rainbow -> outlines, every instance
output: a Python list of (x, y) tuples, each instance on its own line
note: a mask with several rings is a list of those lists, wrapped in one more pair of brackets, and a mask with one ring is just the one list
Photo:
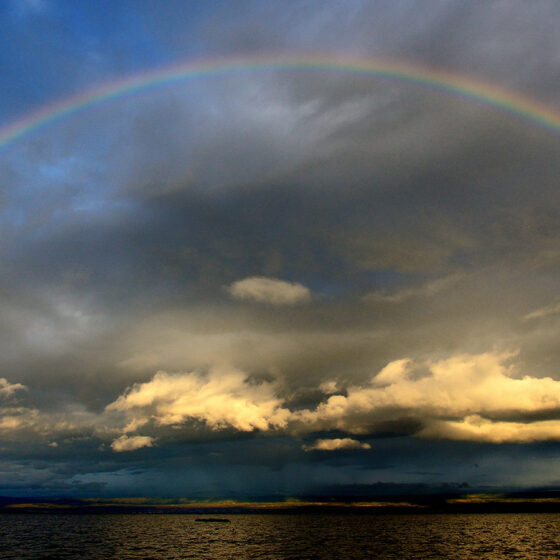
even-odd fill
[(259, 55), (236, 58), (204, 60), (191, 62), (121, 79), (58, 101), (0, 128), (0, 149), (42, 127), (98, 104), (151, 89), (203, 77), (237, 73), (248, 73), (260, 71), (301, 71), (312, 72), (325, 71), (367, 76), (423, 88), (456, 96), (497, 109), (555, 133), (560, 133), (560, 110), (526, 96), (471, 77), (400, 61), (381, 59), (352, 59), (333, 56), (295, 55)]

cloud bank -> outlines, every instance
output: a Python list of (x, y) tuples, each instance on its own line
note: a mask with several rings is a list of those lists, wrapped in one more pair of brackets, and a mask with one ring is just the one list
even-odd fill
[[(314, 390), (325, 398), (314, 407), (297, 407), (285, 392), (286, 386), (278, 381), (259, 380), (236, 368), (215, 367), (205, 372), (168, 373), (160, 370), (149, 381), (134, 384), (98, 414), (80, 410), (68, 410), (65, 414), (44, 412), (26, 406), (6, 406), (0, 409), (0, 430), (11, 439), (22, 433), (32, 434), (50, 441), (88, 427), (101, 441), (120, 433), (109, 446), (116, 452), (130, 451), (154, 445), (157, 438), (162, 444), (169, 436), (168, 427), (183, 431), (185, 440), (194, 437), (196, 426), (201, 425), (214, 432), (290, 434), (294, 437), (328, 431), (374, 437), (388, 430), (424, 438), (501, 443), (560, 440), (560, 382), (548, 377), (534, 377), (520, 374), (514, 362), (516, 354), (488, 352), (475, 355), (463, 354), (435, 361), (419, 361), (406, 358), (390, 362), (365, 384), (338, 387), (332, 382), (317, 386)], [(304, 446), (305, 450), (367, 449), (368, 444), (346, 437), (328, 439), (320, 438), (313, 444)]]
[[(493, 352), (476, 355), (461, 355), (437, 361), (417, 362), (410, 359), (401, 359), (388, 364), (365, 385), (349, 385), (343, 394), (332, 394), (315, 408), (290, 409), (279, 393), (279, 385), (266, 381), (254, 382), (243, 372), (230, 369), (213, 369), (206, 374), (158, 372), (149, 382), (134, 385), (115, 401), (107, 406), (107, 411), (125, 412), (127, 423), (123, 430), (127, 435), (151, 422), (158, 426), (188, 427), (193, 422), (201, 422), (214, 431), (230, 429), (240, 432), (276, 432), (302, 434), (335, 430), (350, 434), (373, 435), (385, 429), (388, 422), (408, 433), (422, 437), (487, 442), (523, 442), (560, 439), (559, 420), (543, 421), (538, 418), (548, 414), (560, 415), (560, 381), (545, 377), (518, 376), (512, 361), (514, 354)], [(350, 438), (317, 439), (314, 444), (305, 446), (305, 450), (367, 449), (369, 445)], [(113, 450), (126, 451), (153, 444), (152, 438), (123, 435), (112, 443)], [(407, 427), (406, 420), (415, 419), (414, 428)]]

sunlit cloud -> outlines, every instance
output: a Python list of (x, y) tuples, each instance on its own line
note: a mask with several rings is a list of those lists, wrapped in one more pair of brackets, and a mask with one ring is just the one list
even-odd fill
[(431, 439), (443, 439), (497, 443), (528, 443), (537, 441), (560, 440), (560, 420), (554, 420), (527, 422), (515, 422), (493, 421), (474, 414), (466, 417), (460, 421), (449, 421), (441, 420), (431, 422), (420, 432), (419, 436)]
[(328, 380), (323, 382), (319, 385), (319, 390), (323, 393), (327, 395), (334, 394), (338, 392), (339, 390), (338, 384), (336, 381), (332, 380)]
[(154, 444), (154, 438), (147, 436), (129, 436), (123, 435), (111, 443), (111, 448), (116, 452), (134, 451), (135, 450), (146, 447), (152, 447)]
[(0, 408), (0, 432), (4, 441), (16, 441), (41, 442), (47, 445), (51, 445), (53, 438), (86, 440), (93, 438), (99, 438), (105, 440), (118, 433), (118, 426), (113, 425), (113, 420), (104, 413), (96, 413), (78, 405), (72, 405), (51, 410), (46, 410), (31, 406), (6, 406)]
[(39, 418), (39, 411), (35, 409), (30, 409), (23, 407), (14, 407), (12, 408), (4, 408), (0, 409), (0, 430), (5, 432), (18, 430), (24, 428), (35, 427)]
[(23, 390), (28, 389), (23, 385), (19, 383), (12, 383), (8, 382), (8, 380), (4, 378), (0, 378), (0, 397), (6, 398), (7, 397), (11, 397), (16, 391)]
[(326, 451), (347, 450), (360, 449), (367, 450), (371, 449), (371, 445), (351, 438), (335, 438), (331, 439), (318, 439), (313, 443), (309, 445), (304, 445), (303, 448), (306, 451)]
[[(513, 353), (489, 353), (475, 355), (461, 355), (433, 362), (417, 363), (407, 359), (391, 362), (370, 380), (369, 385), (348, 387), (346, 395), (332, 395), (314, 410), (299, 410), (292, 415), (292, 420), (302, 422), (302, 430), (309, 430), (312, 425), (316, 430), (335, 429), (357, 434), (370, 433), (375, 430), (376, 425), (388, 420), (409, 417), (417, 418), (420, 422), (429, 424), (433, 421), (453, 417), (460, 419), (477, 415), (488, 418), (495, 418), (509, 415), (519, 419), (525, 413), (560, 412), (560, 382), (550, 378), (520, 377), (509, 361), (514, 357)], [(508, 422), (498, 426), (512, 434), (519, 428), (528, 425)], [(470, 439), (476, 439), (476, 433), (482, 441), (487, 437), (484, 426), (479, 430), (472, 429)], [(529, 424), (532, 439), (539, 439), (539, 423)], [(542, 439), (551, 439), (550, 426), (542, 424), (547, 428), (541, 433)], [(421, 433), (425, 436), (436, 432), (429, 430)], [(452, 434), (452, 429), (440, 433), (440, 437), (444, 437), (443, 433)], [(518, 439), (523, 440), (525, 436), (520, 435)], [(473, 424), (467, 422), (467, 428)]]
[[(329, 397), (315, 408), (290, 409), (278, 393), (278, 386), (272, 382), (251, 382), (247, 374), (235, 369), (214, 369), (207, 374), (158, 372), (151, 381), (134, 385), (107, 407), (107, 411), (124, 412), (128, 422), (121, 432), (128, 434), (153, 421), (159, 426), (182, 426), (191, 421), (203, 422), (213, 430), (231, 429), (242, 432), (273, 431), (302, 434), (335, 429), (350, 434), (373, 434), (388, 421), (398, 422), (413, 417), (420, 425), (411, 433), (425, 438), (466, 439), (485, 441), (532, 441), (556, 438), (555, 423), (521, 421), (524, 415), (560, 412), (560, 382), (546, 377), (519, 376), (512, 362), (516, 354), (491, 352), (476, 355), (460, 355), (436, 361), (418, 362), (407, 358), (391, 362), (372, 378), (368, 384), (349, 386), (342, 395), (334, 382), (323, 382), (317, 389)], [(367, 448), (358, 441), (350, 438), (318, 439), (305, 450), (318, 449)]]
[(182, 424), (190, 420), (194, 420), (206, 423), (210, 428), (218, 430), (230, 427), (242, 432), (257, 430), (266, 430), (285, 426), (290, 412), (282, 407), (282, 400), (275, 395), (273, 383), (266, 382), (255, 383), (249, 381), (246, 373), (233, 369), (213, 369), (206, 376), (195, 372), (170, 374), (160, 370), (149, 382), (134, 385), (114, 402), (107, 406), (107, 411), (124, 411), (136, 425), (147, 417), (152, 419), (161, 426)]
[(529, 313), (524, 316), (524, 320), (531, 320), (540, 319), (548, 316), (555, 315), (560, 313), (560, 301), (558, 300), (548, 305)]
[(245, 279), (234, 282), (228, 289), (233, 298), (240, 300), (245, 300), (275, 305), (292, 305), (306, 302), (310, 300), (311, 296), (310, 290), (302, 284), (271, 278), (261, 277), (250, 277)]

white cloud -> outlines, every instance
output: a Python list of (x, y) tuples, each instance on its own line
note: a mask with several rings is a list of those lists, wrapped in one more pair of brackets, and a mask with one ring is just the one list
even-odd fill
[[(203, 422), (213, 430), (229, 428), (243, 432), (279, 430), (302, 434), (335, 429), (351, 434), (373, 433), (387, 421), (397, 422), (404, 418), (415, 418), (422, 426), (417, 435), (427, 438), (463, 439), (481, 441), (526, 441), (560, 439), (560, 422), (521, 422), (522, 415), (560, 410), (560, 382), (548, 377), (519, 376), (510, 363), (515, 354), (489, 352), (476, 355), (464, 354), (436, 361), (416, 362), (407, 358), (391, 362), (366, 384), (346, 387), (346, 394), (335, 393), (339, 390), (334, 382), (321, 383), (319, 388), (330, 397), (313, 409), (289, 410), (278, 395), (276, 384), (268, 382), (251, 383), (244, 372), (230, 368), (215, 369), (204, 375), (195, 372), (170, 374), (160, 371), (148, 382), (135, 385), (107, 407), (107, 411), (124, 411), (126, 424), (120, 433), (129, 434), (150, 421), (160, 426), (179, 426), (191, 420)], [(305, 449), (329, 449), (367, 448), (355, 439), (320, 439)], [(495, 420), (507, 416), (511, 421)]]
[[(514, 377), (516, 371), (506, 363), (514, 356), (510, 353), (490, 353), (475, 355), (460, 355), (448, 359), (424, 363), (416, 363), (407, 359), (391, 362), (365, 386), (352, 386), (347, 389), (347, 395), (332, 395), (314, 410), (300, 410), (292, 414), (292, 422), (301, 421), (302, 430), (338, 429), (350, 433), (367, 433), (372, 431), (377, 423), (408, 417), (418, 418), (427, 428), (421, 433), (425, 437), (445, 437), (453, 439), (477, 439), (485, 441), (494, 437), (514, 441), (560, 438), (553, 425), (540, 422), (525, 423), (505, 422), (475, 425), (472, 419), (478, 416), (486, 418), (502, 416), (506, 413), (511, 417), (519, 417), (523, 414), (560, 410), (560, 382), (548, 377)], [(448, 418), (457, 419), (455, 423)]]
[(118, 452), (131, 451), (139, 449), (145, 447), (152, 447), (154, 443), (154, 438), (147, 436), (130, 436), (123, 435), (111, 443), (111, 447), (114, 451)]
[[(413, 419), (419, 426), (415, 435), (420, 437), (495, 442), (524, 442), (555, 439), (560, 441), (560, 420), (532, 421), (526, 417), (560, 412), (560, 381), (547, 377), (521, 376), (512, 364), (515, 353), (488, 352), (475, 355), (463, 354), (435, 361), (417, 361), (406, 358), (390, 362), (366, 383), (346, 386), (343, 391), (333, 380), (317, 384), (326, 399), (314, 408), (292, 410), (285, 405), (278, 384), (269, 381), (255, 382), (243, 371), (230, 367), (215, 367), (206, 373), (194, 372), (168, 373), (160, 370), (147, 382), (134, 384), (98, 415), (77, 406), (54, 414), (31, 408), (8, 406), (0, 409), (0, 430), (5, 438), (18, 438), (23, 432), (51, 440), (74, 431), (88, 429), (104, 440), (111, 438), (113, 451), (125, 451), (153, 445), (156, 437), (164, 437), (165, 427), (188, 429), (190, 423), (202, 423), (212, 430), (234, 430), (239, 432), (274, 431), (301, 435), (328, 430), (338, 430), (346, 434), (370, 434), (386, 429), (387, 421), (396, 427), (402, 419)], [(336, 439), (318, 439), (305, 450), (366, 449), (366, 445), (350, 437)], [(22, 388), (4, 381), (2, 385), (6, 394)], [(153, 437), (137, 434), (147, 424)]]
[(148, 382), (135, 385), (107, 407), (108, 411), (125, 411), (130, 418), (126, 429), (130, 432), (130, 426), (141, 425), (146, 417), (151, 418), (159, 425), (179, 425), (191, 420), (205, 422), (211, 429), (222, 429), (230, 427), (245, 432), (284, 427), (287, 422), (290, 412), (282, 407), (282, 400), (275, 395), (275, 386), (267, 382), (256, 384), (249, 382), (245, 373), (234, 369), (214, 369), (207, 375), (201, 375), (195, 372), (170, 374), (160, 371)]
[(311, 297), (311, 293), (309, 289), (300, 283), (292, 283), (277, 279), (262, 277), (251, 277), (234, 282), (228, 288), (229, 293), (236, 299), (243, 300), (251, 300), (260, 303), (265, 303), (275, 305), (292, 305), (302, 303), (309, 301)]
[(350, 438), (336, 438), (332, 439), (317, 439), (312, 445), (304, 445), (303, 448), (306, 451), (318, 450), (323, 451), (348, 450), (351, 449), (371, 449), (371, 445), (367, 443), (363, 443), (357, 440)]

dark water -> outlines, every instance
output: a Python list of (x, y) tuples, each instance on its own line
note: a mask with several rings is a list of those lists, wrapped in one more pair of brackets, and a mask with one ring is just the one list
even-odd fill
[(560, 558), (560, 514), (409, 515), (229, 515), (230, 523), (199, 523), (196, 515), (54, 515), (25, 514), (21, 515), (0, 515), (0, 559), (123, 559), (298, 559), (362, 558), (397, 559), (545, 559)]

